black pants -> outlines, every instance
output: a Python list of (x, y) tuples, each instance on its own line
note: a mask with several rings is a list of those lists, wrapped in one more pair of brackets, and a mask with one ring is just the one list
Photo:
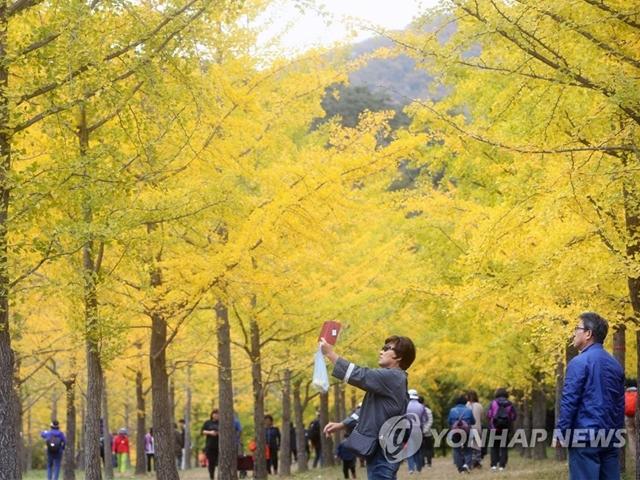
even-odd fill
[(319, 445), (315, 445), (313, 446), (315, 453), (315, 457), (313, 463), (313, 468), (316, 468), (320, 463), (321, 465), (321, 446)]
[(500, 443), (496, 441), (496, 445), (491, 447), (491, 465), (492, 467), (496, 466), (501, 467), (506, 467), (508, 460), (508, 449), (506, 446), (502, 447), (498, 444)]
[(267, 470), (269, 474), (277, 474), (278, 466), (278, 452), (277, 448), (273, 448), (269, 447), (270, 451), (270, 457), (267, 461)]
[(349, 478), (349, 471), (350, 471), (353, 479), (357, 478), (356, 477), (356, 462), (355, 458), (351, 460), (342, 460), (344, 480), (345, 478), (345, 480)]
[(422, 450), (425, 458), (426, 465), (432, 465), (432, 460), (434, 456), (434, 438), (431, 434), (430, 436), (423, 436)]
[(155, 461), (154, 454), (152, 453), (146, 453), (147, 463), (147, 472), (151, 472), (152, 470), (152, 462), (154, 466), (154, 471), (155, 469)]
[(210, 480), (214, 480), (215, 469), (217, 465), (218, 461), (218, 450), (206, 450), (205, 452), (208, 462), (208, 468), (209, 476)]

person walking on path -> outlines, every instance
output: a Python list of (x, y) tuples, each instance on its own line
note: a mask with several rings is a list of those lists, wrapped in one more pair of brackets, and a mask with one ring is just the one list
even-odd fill
[(636, 438), (635, 415), (637, 400), (637, 394), (636, 379), (631, 379), (626, 382), (625, 399), (625, 424), (627, 435), (627, 443), (631, 457), (631, 458), (635, 458), (636, 454)]
[[(409, 402), (407, 408), (407, 414), (414, 414), (418, 419), (420, 427), (420, 440), (422, 440), (422, 432), (428, 420), (426, 410), (423, 404), (419, 402), (419, 397), (417, 391), (413, 389), (408, 390)], [(418, 448), (416, 452), (407, 458), (409, 474), (413, 474), (415, 472), (421, 472), (424, 465), (424, 457), (422, 449)]]
[(59, 423), (57, 420), (53, 420), (50, 426), (50, 429), (41, 432), (41, 437), (46, 441), (47, 461), (47, 480), (58, 480), (64, 449), (66, 445), (66, 438), (63, 432), (59, 428)]
[(470, 473), (471, 467), (471, 451), (468, 445), (469, 441), (469, 435), (474, 419), (472, 411), (465, 406), (466, 402), (465, 396), (461, 395), (455, 400), (455, 403), (449, 412), (448, 419), (448, 424), (452, 432), (451, 438), (453, 445), (453, 461), (459, 473)]
[(416, 357), (415, 347), (411, 339), (407, 337), (394, 335), (387, 338), (378, 355), (378, 368), (372, 369), (358, 366), (340, 357), (333, 351), (333, 346), (321, 338), (320, 343), (321, 352), (334, 364), (332, 375), (366, 392), (362, 404), (358, 421), (351, 416), (340, 422), (328, 422), (324, 429), (326, 435), (339, 431), (352, 429), (346, 445), (358, 454), (366, 457), (368, 479), (373, 480), (395, 479), (400, 464), (395, 457), (393, 464), (387, 457), (388, 452), (379, 441), (382, 426), (389, 419), (405, 415), (408, 402), (406, 370), (411, 366)]
[(182, 431), (178, 429), (178, 426), (175, 422), (173, 425), (174, 431), (173, 429), (174, 449), (174, 454), (176, 462), (176, 467), (179, 471), (181, 469), (182, 461), (182, 454), (184, 446), (184, 436)]
[(471, 433), (469, 445), (471, 452), (471, 464), (469, 465), (471, 469), (481, 467), (482, 453), (482, 442), (481, 438), (482, 430), (483, 407), (479, 402), (478, 394), (473, 390), (469, 390), (466, 395), (467, 401), (466, 406), (472, 410), (474, 421), (473, 425), (471, 427)]
[(281, 434), (279, 428), (273, 424), (273, 417), (270, 415), (265, 415), (264, 419), (265, 425), (265, 440), (270, 452), (270, 458), (267, 464), (267, 470), (269, 474), (278, 474), (278, 453), (280, 448), (281, 438)]
[(506, 468), (508, 460), (508, 440), (509, 432), (517, 416), (516, 410), (512, 403), (508, 400), (508, 391), (504, 388), (498, 388), (495, 393), (494, 398), (490, 404), (487, 414), (489, 424), (491, 447), (491, 469), (503, 471)]
[(427, 417), (427, 421), (423, 427), (422, 431), (423, 439), (421, 447), (422, 454), (428, 468), (432, 466), (432, 460), (434, 456), (434, 448), (435, 440), (432, 433), (433, 419), (433, 414), (428, 404), (425, 403), (423, 397), (420, 395), (418, 401), (424, 405)]
[(347, 480), (349, 479), (349, 471), (351, 474), (351, 478), (356, 479), (356, 454), (345, 445), (346, 439), (339, 443), (336, 449), (336, 457), (342, 461), (343, 473), (344, 479)]
[(219, 413), (218, 409), (213, 409), (210, 416), (210, 419), (204, 423), (200, 433), (206, 437), (205, 448), (205, 453), (208, 463), (209, 480), (214, 480), (215, 470), (218, 463), (219, 443)]
[(312, 466), (315, 468), (322, 464), (321, 441), (321, 427), (319, 417), (319, 412), (316, 412), (316, 416), (314, 420), (309, 424), (308, 430), (308, 434), (309, 440), (314, 450), (314, 454), (315, 454)]
[[(568, 447), (569, 459), (570, 480), (597, 479), (620, 480), (619, 458), (620, 437), (624, 424), (624, 372), (619, 362), (602, 347), (608, 332), (608, 322), (597, 313), (587, 312), (578, 316), (578, 323), (574, 330), (573, 345), (581, 352), (568, 363), (560, 405), (560, 413), (554, 438), (557, 447)], [(601, 436), (604, 432), (604, 442)]]
[(147, 471), (149, 474), (152, 470), (152, 465), (155, 471), (155, 443), (153, 435), (153, 431), (151, 427), (148, 433), (145, 434), (144, 441), (144, 449), (146, 457), (147, 463)]
[(128, 436), (126, 428), (121, 428), (119, 431), (117, 436), (115, 436), (113, 443), (112, 451), (117, 458), (117, 463), (118, 469), (121, 473), (125, 473), (127, 468), (127, 464), (128, 456), (130, 452), (130, 448)]

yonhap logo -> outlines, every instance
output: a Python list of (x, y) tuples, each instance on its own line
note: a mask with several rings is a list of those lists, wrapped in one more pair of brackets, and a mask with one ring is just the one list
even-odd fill
[(379, 432), (379, 444), (383, 452), (386, 459), (389, 463), (397, 463), (413, 455), (420, 449), (423, 437), (421, 429), (420, 420), (416, 414), (410, 413), (404, 415), (392, 417), (383, 424)]

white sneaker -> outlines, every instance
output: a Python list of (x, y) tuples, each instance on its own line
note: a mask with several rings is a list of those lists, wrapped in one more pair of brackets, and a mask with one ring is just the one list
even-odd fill
[(465, 463), (462, 467), (462, 471), (466, 473), (470, 473), (470, 469), (468, 465), (466, 464)]
[(500, 467), (499, 470), (500, 471), (504, 471), (504, 467)]
[(493, 471), (497, 471), (497, 467), (496, 466), (492, 466), (491, 469)]

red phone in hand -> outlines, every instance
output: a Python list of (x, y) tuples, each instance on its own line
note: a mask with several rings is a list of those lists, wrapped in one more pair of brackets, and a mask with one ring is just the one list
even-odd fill
[(341, 323), (334, 321), (325, 321), (322, 326), (319, 338), (324, 338), (326, 342), (332, 345), (336, 345), (337, 338), (341, 329)]

